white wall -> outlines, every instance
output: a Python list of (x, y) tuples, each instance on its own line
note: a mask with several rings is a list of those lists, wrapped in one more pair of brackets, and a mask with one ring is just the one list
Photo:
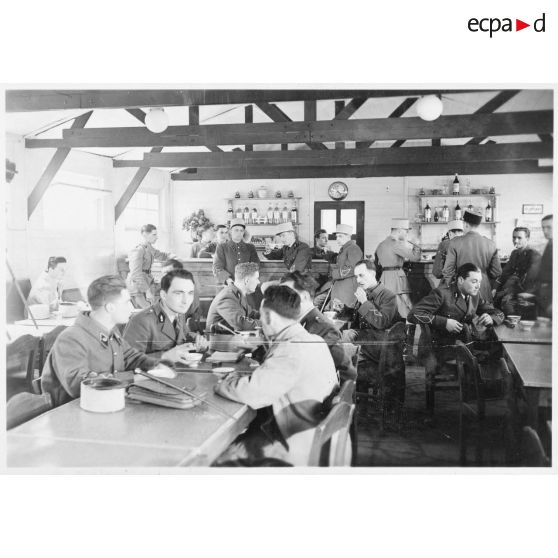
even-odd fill
[[(27, 199), (56, 150), (48, 149), (25, 149), (23, 137), (7, 134), (6, 156), (16, 163), (18, 173), (10, 184), (7, 196), (7, 229), (6, 240), (7, 256), (18, 278), (30, 278), (32, 282), (45, 267), (49, 256), (65, 256), (68, 261), (65, 288), (80, 288), (84, 294), (89, 283), (98, 276), (116, 271), (116, 256), (126, 251), (139, 241), (139, 232), (126, 233), (124, 222), (114, 226), (114, 206), (134, 174), (134, 169), (114, 169), (110, 158), (74, 150), (69, 153), (60, 170), (101, 178), (104, 182), (103, 187), (111, 191), (111, 195), (107, 195), (104, 209), (105, 227), (99, 231), (61, 230), (43, 230), (43, 202), (39, 203), (30, 220), (27, 219)], [(163, 191), (163, 200), (168, 199), (168, 173), (151, 169), (140, 188), (152, 191)], [(168, 245), (169, 225), (161, 229), (161, 247)], [(164, 222), (170, 224), (167, 211)], [(59, 219), (65, 219), (62, 211)]]

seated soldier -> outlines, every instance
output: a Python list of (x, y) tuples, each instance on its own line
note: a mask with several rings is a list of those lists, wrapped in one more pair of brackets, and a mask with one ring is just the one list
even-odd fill
[(537, 251), (529, 247), (530, 230), (526, 227), (516, 227), (512, 232), (514, 248), (500, 278), (496, 279), (492, 293), (494, 300), (494, 305), (499, 308), (507, 315), (520, 313), (518, 294), (522, 292), (532, 292), (535, 287), (536, 278), (539, 271), (541, 256)]
[(487, 328), (503, 322), (505, 316), (490, 303), (481, 298), (480, 291), (482, 276), (480, 268), (473, 263), (465, 263), (457, 269), (457, 279), (448, 286), (436, 288), (414, 306), (407, 319), (413, 324), (429, 324), (431, 329), (433, 353), (420, 342), (420, 353), (428, 375), (434, 374), (437, 364), (455, 358), (455, 343), (457, 339), (468, 343), (467, 329), (475, 342), (470, 349), (476, 353), (481, 350), (488, 350), (491, 357), (499, 356), (499, 344), (490, 341), (494, 339)]
[(63, 257), (49, 257), (46, 271), (42, 271), (40, 275), (32, 287), (27, 300), (28, 305), (35, 304), (48, 304), (51, 311), (57, 310), (62, 299), (62, 280), (65, 274), (67, 260)]
[(125, 329), (123, 336), (134, 348), (146, 354), (163, 352), (162, 358), (174, 362), (187, 362), (184, 355), (190, 349), (206, 350), (207, 342), (203, 337), (189, 329), (186, 316), (189, 309), (193, 302), (195, 289), (193, 275), (188, 271), (180, 269), (171, 271), (164, 275), (161, 280), (160, 300), (150, 307), (132, 316)]
[(321, 337), (308, 333), (298, 322), (300, 314), (300, 297), (294, 290), (283, 285), (266, 288), (261, 306), (262, 323), (263, 331), (271, 343), (263, 363), (249, 376), (232, 373), (216, 385), (215, 391), (223, 397), (246, 404), (258, 411), (258, 417), (219, 459), (218, 464), (223, 465), (240, 461), (245, 465), (253, 465), (263, 458), (278, 458), (296, 465), (307, 464), (315, 428), (322, 419), (323, 403), (338, 385), (335, 366), (326, 344)]
[(339, 372), (341, 384), (346, 379), (356, 379), (356, 371), (350, 359), (356, 348), (351, 344), (343, 344), (341, 340), (341, 333), (330, 320), (323, 315), (313, 304), (313, 299), (318, 283), (308, 272), (302, 273), (296, 271), (283, 275), (281, 283), (295, 290), (301, 298), (301, 314), (299, 320), (300, 324), (310, 333), (320, 336), (327, 343), (336, 368)]
[(259, 283), (259, 265), (251, 262), (237, 264), (234, 271), (235, 277), (234, 283), (223, 288), (213, 300), (209, 308), (207, 318), (207, 330), (216, 333), (233, 333), (237, 331), (243, 331), (254, 330), (261, 325), (259, 319), (259, 313), (250, 306), (247, 300), (247, 295), (254, 293)]
[(357, 300), (355, 311), (354, 328), (343, 332), (342, 337), (343, 341), (361, 345), (361, 359), (371, 364), (372, 379), (376, 382), (383, 381), (386, 391), (386, 395), (393, 400), (402, 402), (404, 398), (405, 386), (405, 368), (402, 351), (389, 351), (384, 378), (376, 378), (381, 352), (381, 342), (384, 338), (384, 332), (389, 329), (397, 322), (402, 320), (397, 309), (397, 300), (395, 295), (376, 280), (376, 265), (370, 260), (365, 259), (355, 263), (354, 272), (358, 287), (354, 294)]
[(92, 310), (78, 315), (74, 324), (63, 331), (57, 338), (46, 360), (41, 379), (42, 392), (51, 394), (54, 407), (80, 397), (80, 385), (84, 379), (101, 375), (114, 375), (119, 372), (130, 371), (138, 367), (145, 371), (154, 367), (158, 361), (131, 347), (126, 340), (121, 337), (116, 326), (127, 322), (133, 308), (125, 282), (118, 276), (104, 276), (93, 281), (87, 290), (87, 298)]

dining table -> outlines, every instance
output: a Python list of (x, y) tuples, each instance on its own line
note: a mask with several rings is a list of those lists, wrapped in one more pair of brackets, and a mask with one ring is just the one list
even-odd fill
[[(256, 412), (246, 405), (225, 399), (215, 394), (214, 388), (219, 379), (208, 366), (202, 364), (200, 368), (177, 369), (177, 378), (183, 380), (188, 389), (206, 401), (187, 409), (177, 409), (127, 400), (123, 410), (110, 413), (95, 413), (81, 409), (79, 398), (49, 411), (9, 431), (7, 435), (7, 467), (14, 468), (54, 469), (59, 468), (125, 468), (209, 466), (254, 419)], [(248, 373), (254, 364), (243, 359), (238, 363), (226, 363), (237, 371)]]
[(512, 328), (504, 323), (495, 327), (494, 330), (498, 340), (504, 343), (531, 344), (539, 344), (548, 345), (552, 343), (552, 329), (551, 325), (542, 325), (536, 322), (531, 329), (525, 330), (519, 324)]

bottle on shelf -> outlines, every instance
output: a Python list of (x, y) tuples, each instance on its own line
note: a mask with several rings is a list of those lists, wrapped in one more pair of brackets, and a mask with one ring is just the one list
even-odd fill
[(258, 222), (258, 212), (256, 208), (254, 207), (252, 210), (251, 218), (252, 222), (252, 224), (257, 224)]
[(229, 202), (228, 208), (227, 211), (227, 219), (229, 225), (231, 221), (234, 217), (234, 214), (232, 204), (232, 202)]
[(473, 206), (470, 202), (467, 206), (467, 210), (471, 211), (473, 210)]
[(289, 211), (287, 207), (287, 206), (286, 202), (281, 212), (281, 223), (287, 223), (289, 220)]
[(454, 219), (458, 220), (462, 219), (462, 211), (458, 200), (454, 211)]
[(290, 219), (295, 225), (298, 221), (298, 218), (296, 205), (294, 202), (290, 213)]
[(235, 217), (238, 219), (243, 219), (243, 212), (241, 207), (239, 206), (236, 210)]
[(435, 208), (433, 219), (434, 222), (439, 222), (439, 215), (437, 210)]
[(492, 222), (493, 220), (493, 209), (490, 203), (490, 200), (489, 200), (485, 210), (485, 221), (488, 222)]
[(267, 224), (273, 224), (273, 208), (271, 202), (268, 208), (266, 216)]
[(280, 224), (281, 217), (281, 213), (279, 208), (278, 203), (275, 206), (274, 210), (273, 208), (273, 224)]
[(446, 200), (444, 200), (444, 205), (442, 209), (442, 220), (447, 223), (448, 221), (449, 223), (449, 208), (447, 205)]
[(249, 224), (251, 223), (251, 214), (249, 209), (247, 205), (244, 209), (243, 214), (244, 223)]
[(460, 192), (460, 183), (457, 172), (453, 181), (452, 188), (452, 194), (457, 196)]
[(425, 207), (424, 216), (424, 217), (425, 222), (431, 222), (432, 218), (431, 208), (430, 207), (428, 201)]

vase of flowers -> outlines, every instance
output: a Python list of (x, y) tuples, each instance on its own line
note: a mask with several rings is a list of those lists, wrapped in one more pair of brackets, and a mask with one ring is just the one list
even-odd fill
[(197, 232), (199, 227), (206, 224), (211, 224), (211, 221), (206, 217), (203, 209), (198, 209), (200, 210), (195, 211), (189, 216), (184, 218), (182, 225), (183, 230), (190, 232), (191, 237), (194, 242), (198, 240), (198, 236)]

